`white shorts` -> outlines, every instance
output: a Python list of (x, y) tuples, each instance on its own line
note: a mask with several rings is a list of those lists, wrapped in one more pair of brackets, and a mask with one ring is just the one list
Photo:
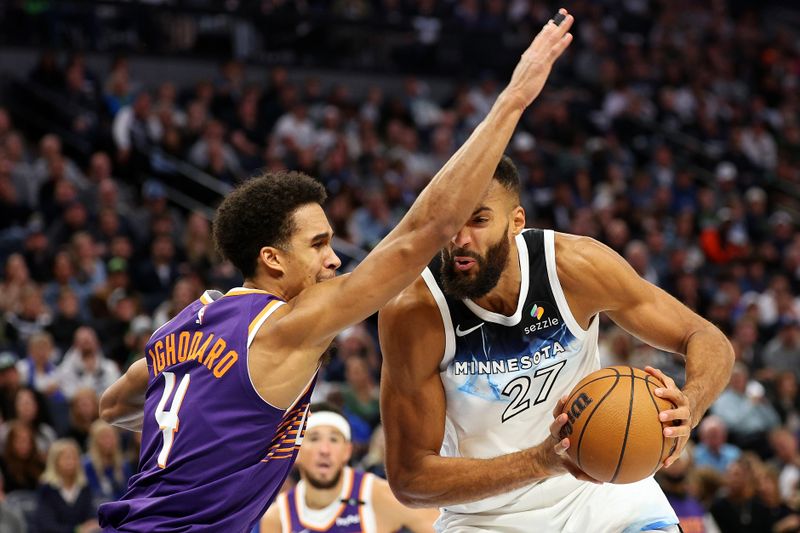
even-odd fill
[[(533, 531), (544, 533), (628, 533), (652, 531), (678, 533), (678, 519), (657, 483), (651, 477), (636, 483), (621, 485), (608, 484), (598, 485), (578, 481), (571, 477), (560, 476), (535, 485), (516, 501), (504, 507), (476, 513), (456, 513), (444, 509), (435, 526), (436, 531), (442, 533), (474, 533), (485, 531), (501, 533), (529, 533)], [(569, 486), (575, 487), (566, 494), (559, 490)], [(560, 493), (564, 495), (554, 500), (553, 495)]]

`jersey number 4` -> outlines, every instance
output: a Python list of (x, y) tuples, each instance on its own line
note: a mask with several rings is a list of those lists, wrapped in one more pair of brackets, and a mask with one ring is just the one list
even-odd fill
[(174, 441), (175, 435), (179, 428), (179, 422), (178, 413), (180, 409), (190, 382), (190, 374), (184, 375), (179, 384), (171, 404), (169, 411), (165, 411), (166, 403), (172, 394), (175, 387), (176, 376), (173, 372), (164, 371), (163, 374), (165, 381), (164, 391), (156, 409), (155, 418), (162, 432), (163, 438), (163, 445), (158, 456), (158, 466), (161, 468), (166, 468), (167, 459)]
[(533, 376), (533, 380), (528, 376), (520, 376), (509, 382), (502, 391), (501, 395), (511, 398), (511, 402), (504, 411), (502, 417), (502, 423), (531, 407), (531, 399), (529, 395), (532, 382), (541, 377), (541, 385), (532, 405), (537, 405), (545, 401), (549, 395), (556, 379), (561, 370), (565, 365), (567, 361), (561, 361), (553, 365), (537, 369)]

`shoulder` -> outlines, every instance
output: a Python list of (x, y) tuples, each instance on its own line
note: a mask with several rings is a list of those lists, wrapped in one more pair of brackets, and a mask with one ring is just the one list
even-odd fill
[(430, 314), (437, 311), (436, 303), (426, 283), (420, 275), (415, 281), (385, 305), (380, 311), (380, 315), (385, 318), (401, 318), (405, 319), (417, 313)]

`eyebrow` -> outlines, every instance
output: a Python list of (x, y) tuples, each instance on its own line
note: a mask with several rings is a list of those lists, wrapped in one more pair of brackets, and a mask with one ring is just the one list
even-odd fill
[(317, 234), (313, 238), (312, 236), (311, 242), (314, 243), (319, 241), (328, 239), (333, 237), (333, 233), (331, 232), (325, 232)]
[(471, 216), (475, 216), (480, 213), (484, 211), (488, 211), (491, 212), (493, 211), (490, 207), (482, 205), (483, 206), (480, 206), (473, 212)]

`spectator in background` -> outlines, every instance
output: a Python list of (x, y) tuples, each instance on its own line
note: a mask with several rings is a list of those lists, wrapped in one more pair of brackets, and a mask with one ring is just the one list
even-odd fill
[[(43, 296), (46, 304), (52, 308), (56, 308), (59, 298), (63, 291), (68, 290), (72, 291), (78, 294), (82, 293), (83, 287), (79, 284), (75, 274), (75, 269), (72, 256), (67, 250), (60, 250), (55, 256), (53, 260), (52, 271), (52, 280), (44, 286)], [(82, 294), (84, 300), (88, 295)]]
[(70, 402), (69, 421), (69, 428), (65, 436), (76, 441), (84, 452), (88, 450), (88, 438), (90, 429), (93, 422), (99, 418), (99, 402), (97, 393), (93, 389), (87, 388), (76, 391)]
[(81, 326), (83, 322), (80, 317), (80, 302), (76, 292), (70, 289), (64, 289), (59, 294), (57, 311), (54, 319), (47, 329), (52, 336), (60, 354), (66, 353), (72, 343), (76, 331)]
[(153, 328), (157, 329), (173, 318), (181, 311), (198, 298), (200, 297), (202, 290), (198, 287), (193, 278), (185, 277), (177, 280), (173, 286), (171, 298), (165, 301), (157, 308), (153, 314)]
[(719, 416), (709, 415), (702, 420), (699, 427), (699, 434), (700, 442), (694, 449), (694, 465), (699, 468), (708, 467), (722, 474), (726, 472), (729, 465), (741, 455), (741, 449), (727, 442), (728, 431), (724, 421)]
[(758, 449), (763, 453), (766, 446), (766, 434), (779, 424), (780, 420), (777, 414), (764, 396), (764, 387), (756, 382), (749, 382), (749, 371), (743, 363), (735, 363), (729, 385), (711, 407), (710, 412), (720, 417), (727, 426), (735, 444), (743, 448)]
[(31, 282), (28, 268), (24, 258), (21, 254), (13, 253), (6, 260), (2, 282), (0, 282), (0, 308), (4, 311), (12, 311), (15, 303), (20, 301), (20, 296), (22, 292)]
[(46, 397), (59, 395), (59, 385), (56, 373), (56, 368), (53, 362), (56, 358), (56, 352), (52, 337), (47, 331), (33, 335), (29, 338), (27, 348), (27, 357), (17, 362), (16, 366), (19, 373), (21, 383), (25, 386), (31, 388)]
[(42, 476), (42, 482), (37, 492), (38, 504), (35, 519), (36, 531), (43, 533), (93, 533), (100, 530), (95, 514), (97, 509), (93, 505), (91, 492), (87, 484), (85, 475), (80, 463), (80, 451), (76, 443), (70, 439), (61, 439), (52, 444), (47, 457), (47, 467)]
[(44, 469), (44, 463), (37, 449), (33, 430), (23, 422), (19, 421), (10, 423), (3, 454), (0, 458), (0, 469), (4, 478), (6, 491), (11, 492), (17, 490), (35, 490), (38, 484), (39, 477)]
[(82, 463), (95, 505), (120, 498), (126, 490), (128, 479), (132, 473), (128, 464), (124, 459), (117, 432), (115, 428), (102, 420), (96, 420), (90, 427), (88, 446), (88, 452), (82, 457)]
[(75, 333), (72, 347), (65, 353), (62, 361), (57, 370), (58, 377), (61, 388), (67, 399), (72, 399), (79, 390), (86, 388), (92, 389), (96, 395), (102, 394), (120, 375), (118, 367), (113, 361), (106, 359), (100, 347), (95, 331), (87, 326), (82, 326)]
[(777, 429), (770, 434), (770, 443), (775, 455), (773, 462), (774, 466), (778, 469), (778, 479), (780, 496), (787, 502), (791, 502), (796, 494), (800, 489), (800, 453), (798, 450), (798, 437), (791, 432), (785, 429)]
[(342, 395), (344, 402), (344, 410), (349, 418), (356, 417), (367, 423), (372, 428), (376, 427), (380, 420), (379, 393), (377, 384), (369, 369), (366, 358), (352, 355), (345, 360), (345, 373), (346, 383), (342, 390)]
[(141, 91), (135, 97), (132, 104), (124, 107), (115, 115), (112, 127), (113, 140), (117, 149), (117, 160), (122, 164), (133, 164), (137, 170), (145, 170), (149, 168), (149, 155), (150, 149), (158, 144), (163, 134), (163, 130), (158, 118), (152, 111), (152, 102), (150, 94), (146, 91)]
[(153, 310), (156, 306), (167, 298), (171, 288), (179, 276), (174, 240), (170, 235), (160, 235), (155, 237), (152, 243), (150, 257), (141, 264), (137, 279), (136, 286), (143, 294), (143, 305), (149, 311)]
[(1, 473), (0, 475), (0, 530), (4, 533), (27, 533), (27, 525), (24, 518), (20, 512), (19, 505), (16, 501), (13, 503), (7, 500), (6, 495), (5, 482)]
[(242, 170), (235, 152), (231, 146), (225, 142), (225, 127), (223, 123), (217, 120), (210, 120), (206, 125), (202, 138), (195, 143), (189, 151), (188, 158), (191, 163), (200, 168), (208, 169), (213, 162), (220, 166), (237, 178), (243, 174)]
[(769, 510), (756, 496), (756, 475), (753, 467), (759, 460), (753, 456), (749, 455), (744, 455), (729, 465), (726, 476), (725, 486), (722, 495), (715, 500), (710, 509), (714, 520), (722, 532), (729, 533), (763, 533), (771, 530), (771, 523)]
[(12, 345), (17, 353), (23, 353), (29, 338), (36, 333), (42, 333), (52, 323), (52, 317), (43, 300), (41, 290), (35, 285), (31, 284), (24, 287), (20, 294), (18, 308), (5, 314), (6, 330), (6, 337)]
[(12, 352), (0, 352), (0, 414), (3, 420), (10, 420), (13, 416), (15, 407), (14, 404), (17, 392), (21, 387), (20, 375), (16, 367), (17, 358)]
[(765, 345), (763, 353), (763, 361), (767, 369), (774, 373), (768, 377), (773, 377), (781, 372), (794, 372), (795, 380), (800, 380), (800, 323), (796, 317), (786, 316), (778, 320), (778, 334)]
[(74, 235), (71, 240), (71, 251), (74, 263), (76, 267), (76, 279), (80, 288), (79, 293), (82, 303), (85, 302), (86, 298), (101, 287), (106, 281), (106, 272), (105, 265), (100, 257), (93, 237), (88, 232), (79, 232)]
[(778, 375), (775, 380), (774, 387), (774, 392), (772, 398), (772, 404), (780, 418), (781, 424), (789, 430), (795, 433), (800, 433), (800, 394), (798, 394), (798, 384), (797, 379), (792, 371), (786, 371)]
[(37, 451), (43, 458), (49, 446), (56, 440), (56, 431), (46, 423), (46, 408), (38, 395), (30, 388), (20, 388), (17, 392), (15, 399), (15, 410), (13, 419), (0, 425), (0, 449), (5, 448), (10, 429), (14, 424), (21, 423), (25, 425), (32, 431), (35, 441)]
[(691, 494), (688, 477), (693, 466), (692, 461), (692, 446), (687, 446), (679, 458), (668, 468), (662, 468), (656, 474), (656, 478), (664, 493), (679, 519), (682, 531), (686, 533), (705, 533), (706, 512), (702, 504)]
[(800, 514), (793, 512), (791, 508), (782, 501), (778, 483), (778, 473), (774, 467), (765, 465), (761, 465), (756, 474), (757, 488), (758, 497), (760, 501), (767, 509), (768, 514), (767, 519), (768, 523), (767, 528), (763, 531), (780, 532), (796, 532), (800, 527)]

